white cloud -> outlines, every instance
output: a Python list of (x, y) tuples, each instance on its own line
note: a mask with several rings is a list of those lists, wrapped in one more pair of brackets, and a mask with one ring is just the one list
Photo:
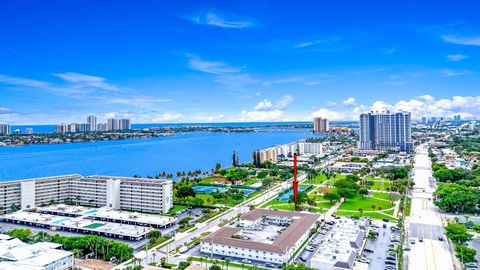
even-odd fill
[(196, 24), (209, 25), (224, 28), (243, 28), (250, 27), (254, 25), (253, 20), (242, 17), (236, 15), (223, 13), (221, 14), (210, 12), (201, 13), (196, 16), (188, 18)]
[(461, 61), (468, 58), (469, 57), (468, 55), (458, 54), (454, 54), (450, 55), (447, 55), (446, 57), (448, 61), (455, 62)]
[(480, 46), (480, 35), (465, 36), (455, 35), (443, 35), (442, 37), (444, 41), (455, 44), (462, 45)]
[(401, 100), (392, 104), (381, 100), (374, 101), (371, 105), (360, 105), (350, 110), (333, 110), (322, 108), (311, 113), (307, 119), (310, 119), (316, 116), (326, 117), (332, 120), (358, 120), (359, 114), (371, 111), (378, 112), (386, 111), (397, 112), (406, 111), (412, 114), (413, 119), (419, 119), (424, 116), (433, 116), (449, 118), (455, 114), (459, 114), (466, 118), (480, 118), (480, 96), (454, 96), (448, 100), (448, 98), (438, 99), (430, 95), (424, 95), (408, 100)]
[(254, 110), (259, 111), (279, 110), (283, 110), (286, 109), (293, 99), (294, 98), (290, 95), (286, 95), (273, 102), (268, 99), (265, 99), (259, 102), (254, 108)]
[(440, 72), (446, 77), (455, 77), (465, 75), (467, 75), (471, 73), (471, 71), (465, 70), (461, 70), (457, 71), (455, 70), (445, 69)]
[(113, 91), (115, 92), (120, 90), (117, 86), (107, 83), (105, 78), (100, 77), (96, 76), (88, 75), (72, 72), (68, 72), (64, 73), (57, 73), (53, 75), (73, 84), (77, 87), (92, 87), (109, 91)]
[(12, 77), (4, 75), (0, 75), (0, 83), (36, 90), (40, 90), (50, 94), (75, 99), (95, 101), (112, 104), (120, 104), (137, 106), (141, 106), (158, 102), (167, 102), (171, 99), (165, 99), (143, 95), (133, 89), (121, 88), (115, 85), (108, 83), (106, 79), (101, 77), (71, 72), (65, 73), (55, 73), (54, 76), (62, 79), (63, 83), (56, 83), (22, 78)]
[(341, 38), (338, 36), (332, 36), (334, 37), (330, 37), (321, 39), (317, 39), (309, 41), (301, 42), (292, 46), (295, 48), (304, 48), (311, 47), (316, 45), (329, 43), (338, 41)]
[(272, 102), (267, 99), (265, 99), (261, 101), (254, 107), (254, 110), (258, 111), (261, 110), (271, 110), (273, 106)]
[(290, 95), (286, 95), (277, 100), (275, 108), (278, 109), (282, 110), (286, 108), (293, 100), (293, 97)]
[(355, 100), (356, 101), (354, 97), (350, 97), (348, 98), (342, 102), (343, 104), (348, 106), (351, 105), (355, 104)]
[(218, 61), (206, 61), (194, 55), (187, 55), (189, 59), (189, 66), (191, 69), (207, 73), (214, 74), (236, 73), (241, 71), (242, 69), (241, 68), (229, 66), (227, 63)]
[(284, 121), (288, 120), (284, 117), (284, 113), (283, 111), (276, 109), (278, 110), (262, 111), (249, 111), (243, 110), (239, 116), (237, 117), (233, 117), (234, 121), (247, 122), (269, 121)]

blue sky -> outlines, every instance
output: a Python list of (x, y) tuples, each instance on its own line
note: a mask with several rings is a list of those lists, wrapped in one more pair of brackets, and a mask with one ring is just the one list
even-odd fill
[(359, 113), (373, 109), (409, 110), (417, 118), (423, 116), (449, 116), (459, 113), (466, 117), (478, 118), (480, 114), (480, 29), (479, 2), (459, 1), (389, 1), (388, 5), (383, 1), (296, 1), (292, 3), (273, 1), (2, 1), (0, 8), (0, 121), (15, 124), (46, 124), (63, 122), (82, 121), (92, 112), (102, 119), (113, 116), (132, 118), (134, 122), (207, 122), (307, 120), (317, 115), (336, 120), (357, 119)]

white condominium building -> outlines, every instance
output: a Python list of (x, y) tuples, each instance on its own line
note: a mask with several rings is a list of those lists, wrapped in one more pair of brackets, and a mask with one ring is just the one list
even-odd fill
[(302, 155), (309, 155), (307, 156), (316, 155), (323, 155), (323, 147), (322, 143), (312, 143), (301, 141), (287, 144), (274, 146), (266, 149), (258, 150), (253, 153), (254, 157), (254, 164), (261, 164), (267, 161), (275, 163), (284, 159), (290, 158), (296, 153), (301, 156)]
[(173, 197), (172, 180), (167, 180), (103, 176), (90, 176), (86, 177), (79, 175), (67, 175), (61, 176), (4, 182), (0, 182), (0, 213), (13, 212), (20, 209), (24, 210), (46, 205), (52, 203), (66, 203), (98, 207), (105, 206), (117, 210), (125, 210), (158, 213), (167, 213), (173, 205)]

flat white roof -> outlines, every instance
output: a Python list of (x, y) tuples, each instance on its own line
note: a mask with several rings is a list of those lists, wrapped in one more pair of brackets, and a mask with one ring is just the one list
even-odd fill
[(176, 221), (177, 219), (176, 217), (164, 216), (156, 214), (148, 214), (136, 212), (115, 210), (107, 207), (95, 208), (90, 207), (60, 204), (53, 205), (44, 207), (37, 207), (37, 210), (55, 212), (68, 214), (77, 215), (84, 217), (93, 216), (91, 217), (105, 218), (119, 220), (131, 221), (148, 224), (154, 225), (165, 226)]
[(140, 226), (116, 223), (86, 219), (82, 217), (71, 217), (59, 216), (34, 212), (19, 211), (1, 216), (3, 218), (18, 220), (26, 222), (33, 222), (55, 227), (55, 226), (62, 227), (66, 227), (76, 229), (83, 229), (105, 233), (115, 234), (124, 236), (137, 237), (142, 236), (152, 229), (151, 228)]
[(68, 251), (51, 248), (58, 245), (53, 243), (47, 243), (43, 242), (30, 245), (23, 242), (16, 238), (9, 240), (4, 240), (0, 241), (0, 258), (7, 262), (0, 263), (0, 269), (41, 269), (41, 267), (55, 262), (68, 257), (72, 257), (73, 262), (73, 253)]
[(352, 247), (352, 243), (357, 242), (358, 235), (360, 230), (359, 226), (365, 222), (361, 220), (354, 220), (347, 218), (342, 218), (337, 220), (333, 227), (325, 236), (320, 248), (312, 259), (312, 263), (319, 263), (339, 266), (344, 263), (348, 264), (353, 263), (352, 258), (355, 259), (356, 249)]

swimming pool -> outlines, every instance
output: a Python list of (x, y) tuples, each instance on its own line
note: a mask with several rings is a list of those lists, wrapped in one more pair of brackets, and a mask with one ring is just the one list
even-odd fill
[(95, 209), (91, 209), (93, 210), (90, 210), (84, 213), (84, 215), (92, 214), (97, 212), (99, 210)]
[(70, 220), (70, 218), (65, 218), (52, 222), (52, 224), (57, 225), (58, 225), (65, 222)]

